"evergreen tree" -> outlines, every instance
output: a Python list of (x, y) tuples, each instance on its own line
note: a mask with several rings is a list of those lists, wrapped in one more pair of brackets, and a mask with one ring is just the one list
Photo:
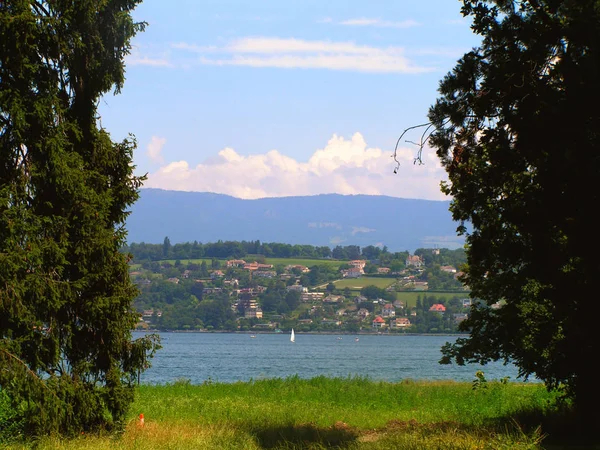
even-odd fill
[[(600, 245), (594, 237), (597, 227), (592, 219), (600, 199), (596, 183), (600, 173), (600, 82), (600, 2), (596, 0), (558, 1), (543, 0), (509, 1), (463, 0), (462, 15), (472, 18), (472, 30), (483, 37), (482, 45), (463, 56), (456, 68), (441, 81), (439, 98), (428, 114), (435, 130), (431, 140), (450, 177), (443, 190), (453, 198), (451, 208), (454, 219), (473, 226), (467, 234), (467, 263), (463, 280), (471, 289), (471, 296), (479, 300), (459, 328), (471, 334), (445, 346), (443, 362), (485, 362), (493, 360), (510, 360), (518, 366), (521, 376), (535, 375), (551, 388), (562, 386), (581, 414), (580, 419), (592, 432), (600, 421), (600, 395), (594, 361), (600, 353), (596, 327), (598, 262)], [(492, 308), (501, 299), (504, 307)]]
[(158, 343), (151, 337), (132, 341), (131, 331), (138, 320), (130, 305), (137, 292), (128, 275), (128, 256), (118, 251), (125, 243), (127, 210), (137, 198), (142, 179), (133, 175), (132, 154), (136, 143), (132, 137), (119, 143), (112, 142), (108, 133), (98, 126), (97, 105), (101, 96), (113, 88), (118, 92), (124, 83), (124, 57), (129, 51), (131, 37), (144, 26), (133, 22), (130, 12), (140, 0), (68, 1), (14, 0), (0, 3), (0, 187), (0, 389), (8, 394), (16, 411), (22, 412), (28, 431), (38, 434), (54, 432), (72, 434), (121, 424), (133, 397), (133, 386)]

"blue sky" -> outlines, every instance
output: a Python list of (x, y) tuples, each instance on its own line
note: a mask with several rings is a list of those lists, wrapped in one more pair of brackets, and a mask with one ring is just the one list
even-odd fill
[(445, 199), (438, 187), (445, 175), (432, 150), (425, 152), (423, 167), (411, 164), (417, 148), (404, 142), (398, 156), (403, 163), (395, 175), (392, 154), (398, 137), (405, 128), (425, 121), (428, 108), (435, 101), (439, 81), (455, 64), (458, 57), (480, 43), (460, 14), (461, 1), (436, 0), (406, 1), (304, 0), (300, 1), (182, 0), (175, 2), (147, 0), (134, 11), (135, 19), (148, 22), (147, 30), (134, 38), (132, 53), (126, 58), (126, 82), (120, 95), (107, 95), (99, 106), (103, 125), (118, 140), (133, 132), (139, 142), (134, 158), (138, 173), (148, 173), (145, 187), (222, 193), (244, 198), (252, 198), (329, 193), (354, 194), (378, 194), (409, 198)]

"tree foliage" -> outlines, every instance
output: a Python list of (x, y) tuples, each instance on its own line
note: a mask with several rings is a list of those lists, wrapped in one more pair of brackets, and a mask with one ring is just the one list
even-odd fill
[[(452, 196), (451, 210), (455, 220), (472, 225), (472, 232), (461, 226), (459, 231), (467, 234), (467, 263), (463, 281), (471, 288), (471, 296), (478, 299), (461, 328), (471, 335), (443, 348), (443, 362), (486, 362), (497, 359), (515, 362), (524, 378), (534, 374), (551, 388), (562, 387), (585, 419), (599, 423), (600, 392), (593, 363), (600, 351), (596, 325), (599, 246), (595, 238), (596, 224), (591, 219), (600, 201), (596, 182), (600, 173), (600, 82), (600, 3), (596, 0), (559, 1), (545, 0), (463, 0), (462, 14), (472, 19), (472, 30), (483, 37), (481, 45), (462, 57), (455, 68), (440, 82), (440, 96), (428, 114), (434, 131), (430, 138), (450, 177), (442, 190)], [(491, 308), (501, 300), (501, 308)]]
[(133, 398), (133, 384), (158, 344), (153, 337), (132, 341), (130, 332), (138, 318), (130, 306), (137, 292), (128, 275), (127, 256), (118, 251), (125, 244), (127, 209), (137, 198), (142, 179), (133, 175), (132, 157), (135, 139), (112, 142), (108, 133), (98, 126), (97, 105), (100, 97), (114, 87), (118, 93), (124, 82), (124, 60), (134, 34), (144, 26), (133, 22), (130, 13), (140, 0), (61, 0), (57, 1), (13, 0), (0, 3), (0, 188), (0, 388), (9, 398), (31, 433), (72, 433), (110, 427), (121, 423)]

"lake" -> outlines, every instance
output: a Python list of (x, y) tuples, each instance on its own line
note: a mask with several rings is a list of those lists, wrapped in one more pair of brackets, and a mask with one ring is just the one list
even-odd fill
[[(446, 342), (454, 342), (455, 336), (350, 335), (296, 334), (296, 341), (291, 343), (289, 334), (256, 334), (254, 339), (248, 334), (226, 333), (160, 333), (162, 347), (152, 361), (152, 367), (142, 374), (141, 383), (160, 384), (173, 382), (179, 379), (188, 379), (196, 385), (209, 380), (226, 383), (269, 378), (283, 378), (296, 375), (302, 378), (310, 378), (321, 375), (336, 377), (363, 376), (375, 380), (395, 382), (407, 379), (418, 380), (440, 380), (473, 381), (476, 370), (483, 370), (488, 381), (509, 377), (512, 382), (517, 380), (517, 370), (513, 365), (505, 366), (501, 363), (462, 366), (439, 364), (441, 346)], [(134, 332), (134, 338), (144, 334), (139, 332)]]

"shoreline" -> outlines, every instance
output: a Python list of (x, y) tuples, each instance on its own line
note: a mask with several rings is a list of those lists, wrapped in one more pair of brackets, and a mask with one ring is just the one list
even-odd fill
[[(338, 332), (326, 331), (315, 331), (307, 332), (295, 331), (295, 334), (304, 335), (332, 335), (355, 336), (468, 336), (468, 333), (388, 333), (364, 332), (358, 332), (354, 333), (345, 331)], [(148, 334), (157, 333), (166, 333), (187, 334), (191, 333), (202, 334), (236, 334), (259, 335), (282, 334), (287, 335), (291, 334), (287, 331), (278, 332), (272, 331), (237, 331), (215, 330), (208, 331), (198, 330), (168, 330), (148, 329), (146, 330), (133, 330), (134, 333), (144, 333)]]

